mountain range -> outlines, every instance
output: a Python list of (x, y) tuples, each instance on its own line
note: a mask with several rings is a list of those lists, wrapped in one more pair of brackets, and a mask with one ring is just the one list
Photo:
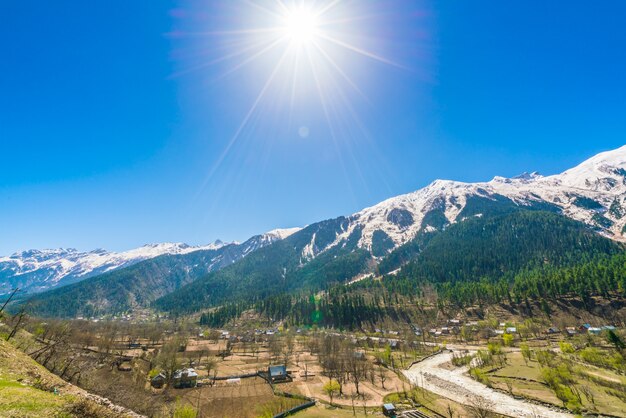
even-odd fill
[(123, 252), (111, 252), (101, 249), (85, 252), (81, 252), (75, 249), (55, 249), (22, 251), (0, 258), (0, 296), (18, 288), (24, 293), (36, 293), (77, 282), (92, 277), (130, 266), (142, 261), (165, 255), (185, 255), (197, 252), (208, 252), (216, 255), (208, 263), (206, 271), (211, 271), (213, 265), (221, 261), (225, 252), (229, 254), (228, 262), (233, 262), (255, 250), (285, 237), (298, 230), (299, 229), (279, 229), (253, 237), (242, 244), (236, 242), (226, 243), (219, 240), (204, 246), (192, 246), (182, 243), (170, 243), (148, 244), (138, 248)]
[[(368, 277), (394, 273), (409, 263), (419, 263), (421, 253), (433, 253), (432, 247), (454, 254), (454, 235), (469, 229), (479, 241), (480, 235), (498, 231), (499, 236), (489, 235), (489, 239), (507, 246), (501, 251), (512, 251), (516, 236), (504, 241), (500, 236), (508, 234), (502, 225), (517, 225), (519, 238), (533, 240), (532, 233), (568, 235), (567, 246), (558, 247), (563, 251), (570, 247), (577, 251), (619, 251), (619, 243), (623, 242), (626, 222), (626, 146), (599, 154), (563, 173), (544, 177), (537, 173), (525, 174), (512, 178), (496, 177), (489, 182), (467, 183), (439, 179), (420, 190), (392, 198), (353, 214), (319, 222), (294, 230), (258, 245), (248, 245), (249, 250), (226, 256), (228, 249), (238, 244), (223, 245), (219, 248), (193, 250), (183, 254), (167, 254), (85, 279), (80, 283), (62, 287), (33, 297), (29, 302), (35, 313), (54, 316), (92, 315), (151, 305), (163, 311), (192, 312), (234, 300), (256, 300), (279, 293), (315, 291), (336, 284), (346, 284)], [(535, 262), (537, 257), (551, 253), (549, 246), (559, 246), (545, 238), (544, 244), (524, 253), (528, 256), (515, 265), (520, 268), (526, 263)], [(105, 292), (114, 281), (121, 288), (133, 290), (115, 293)], [(511, 218), (510, 214), (517, 212), (529, 214)], [(430, 258), (448, 264), (438, 255)], [(72, 300), (74, 308), (68, 309), (66, 302)], [(589, 239), (589, 232), (598, 238)], [(463, 235), (467, 241), (472, 235)]]

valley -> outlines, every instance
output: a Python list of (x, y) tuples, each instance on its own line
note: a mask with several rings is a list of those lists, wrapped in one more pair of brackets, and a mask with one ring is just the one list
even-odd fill
[[(126, 408), (113, 414), (136, 414), (148, 417), (276, 417), (289, 413), (304, 417), (383, 415), (383, 405), (393, 405), (399, 417), (558, 417), (578, 414), (625, 417), (626, 255), (623, 236), (626, 193), (626, 147), (596, 156), (560, 175), (544, 177), (535, 174), (477, 184), (438, 181), (414, 193), (393, 198), (355, 214), (317, 222), (302, 228), (270, 231), (240, 244), (215, 243), (206, 248), (177, 245), (174, 253), (165, 252), (70, 279), (52, 279), (53, 289), (33, 293), (29, 286), (3, 307), (0, 334), (10, 345), (63, 380), (92, 394), (103, 404)], [(4, 274), (20, 264), (26, 271), (11, 276), (7, 286), (31, 283), (51, 272), (21, 257), (41, 256), (42, 251), (2, 258)], [(50, 263), (69, 266), (52, 251)], [(37, 412), (21, 412), (7, 416), (37, 416)], [(107, 410), (90, 416), (106, 416)]]

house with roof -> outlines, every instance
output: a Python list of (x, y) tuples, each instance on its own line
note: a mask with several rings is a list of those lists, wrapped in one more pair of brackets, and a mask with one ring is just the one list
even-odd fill
[(156, 389), (162, 389), (166, 382), (166, 378), (165, 374), (162, 372), (157, 375), (151, 379), (150, 383), (152, 387)]
[(383, 405), (383, 409), (382, 411), (385, 417), (395, 417), (397, 416), (397, 412), (395, 407), (394, 405), (390, 403), (387, 403)]
[(557, 334), (561, 331), (556, 327), (550, 327), (544, 332), (547, 334)]
[(198, 373), (192, 368), (188, 368), (186, 369), (182, 369), (175, 371), (172, 380), (173, 387), (178, 389), (187, 388), (192, 388), (197, 386)]
[(602, 328), (596, 327), (592, 327), (588, 328), (587, 332), (594, 335), (598, 335), (602, 332)]
[(276, 365), (268, 367), (268, 378), (271, 383), (275, 383), (288, 382), (292, 380), (287, 370), (286, 365)]

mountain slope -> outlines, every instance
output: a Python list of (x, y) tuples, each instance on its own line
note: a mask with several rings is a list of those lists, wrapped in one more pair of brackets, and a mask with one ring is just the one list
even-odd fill
[(583, 224), (556, 213), (537, 211), (520, 210), (505, 214), (488, 217), (476, 217), (454, 225), (433, 237), (425, 248), (409, 263), (397, 273), (397, 277), (409, 277), (416, 282), (451, 283), (459, 281), (470, 281), (485, 278), (491, 280), (512, 279), (517, 272), (527, 269), (545, 266), (560, 266), (573, 265), (596, 255), (612, 255), (623, 251), (623, 246), (594, 232)]
[(158, 300), (156, 306), (161, 310), (190, 312), (229, 300), (244, 298), (259, 299), (278, 292), (302, 290), (315, 290), (332, 283), (344, 282), (368, 268), (372, 256), (366, 251), (357, 247), (361, 232), (355, 229), (352, 234), (333, 245), (337, 236), (343, 233), (348, 222), (346, 218), (341, 217), (311, 225), (283, 240), (254, 252), (244, 259), (220, 271), (214, 272)]
[[(102, 406), (103, 402), (96, 402), (100, 398), (66, 382), (46, 369), (24, 353), (18, 350), (0, 337), (0, 417), (11, 417), (35, 418), (44, 417), (85, 417), (87, 412), (91, 416), (106, 418), (138, 417), (140, 416), (121, 407), (112, 405), (108, 407)], [(52, 393), (55, 389), (58, 394)]]
[(258, 249), (278, 241), (294, 232), (294, 230), (278, 230), (253, 237), (241, 244), (222, 245), (214, 249), (193, 251), (183, 254), (164, 255), (147, 260), (66, 286), (35, 295), (24, 302), (32, 313), (42, 316), (68, 317), (85, 316), (89, 317), (110, 313), (122, 312), (135, 307), (145, 307), (157, 298), (165, 295), (188, 283), (211, 272), (232, 264)]
[[(615, 254), (623, 250), (622, 245), (596, 233), (586, 225), (557, 213), (503, 206), (498, 214), (469, 218), (440, 231), (427, 232), (418, 236), (420, 250), (411, 255), (411, 260), (396, 276), (410, 279), (411, 283), (471, 281), (486, 278), (493, 280), (510, 279), (521, 270), (547, 264), (558, 266), (572, 265), (586, 258)], [(281, 293), (307, 293), (338, 284), (345, 284), (361, 273), (372, 270), (374, 260), (368, 252), (356, 247), (361, 235), (355, 232), (350, 239), (303, 264), (294, 264), (299, 252), (298, 241), (306, 241), (306, 236), (313, 236), (320, 225), (315, 224), (302, 231), (302, 235), (262, 249), (233, 265), (202, 278), (156, 301), (155, 305), (158, 309), (176, 312), (191, 312), (226, 302), (259, 300)]]
[[(416, 258), (438, 234), (463, 223), (478, 218), (486, 219), (520, 211), (547, 212), (563, 215), (593, 231), (616, 241), (624, 241), (622, 234), (626, 224), (626, 147), (600, 154), (561, 174), (545, 177), (533, 172), (509, 179), (498, 177), (489, 182), (469, 183), (439, 180), (415, 192), (392, 198), (352, 215), (315, 223), (257, 251), (219, 271), (212, 271), (200, 278), (174, 275), (169, 280), (175, 285), (150, 292), (149, 297), (134, 301), (143, 304), (161, 295), (155, 305), (159, 309), (189, 312), (241, 298), (258, 299), (278, 292), (313, 291), (338, 283), (344, 283), (360, 279), (368, 275), (395, 271)], [(545, 222), (559, 222), (544, 215)], [(180, 285), (184, 286), (170, 294), (166, 293)], [(126, 307), (134, 304), (125, 302), (118, 306)]]
[[(622, 232), (626, 219), (623, 215), (626, 197), (626, 146), (614, 151), (599, 154), (578, 166), (559, 175), (543, 177), (535, 173), (522, 175), (512, 179), (497, 177), (486, 183), (466, 183), (437, 180), (425, 188), (409, 194), (393, 198), (348, 217), (343, 217), (312, 225), (277, 245), (270, 246), (222, 271), (211, 274), (158, 300), (155, 307), (166, 310), (192, 311), (226, 301), (252, 297), (261, 298), (276, 292), (322, 288), (333, 283), (344, 283), (374, 271), (379, 263), (383, 274), (399, 268), (416, 257), (429, 245), (434, 233), (477, 217), (487, 218), (517, 211), (546, 211), (563, 215), (578, 222), (577, 229), (587, 227), (579, 238), (591, 236), (590, 228), (617, 241), (623, 241)], [(558, 214), (555, 219), (544, 213), (538, 222), (555, 223), (546, 227), (555, 234), (561, 234), (563, 225)], [(566, 246), (557, 246), (554, 251), (566, 251)], [(615, 251), (615, 247), (605, 246), (602, 251)], [(527, 256), (522, 262), (531, 261)]]
[(395, 197), (350, 216), (344, 235), (348, 235), (356, 228), (362, 228), (362, 237), (358, 246), (369, 249), (373, 246), (375, 232), (383, 233), (391, 239), (396, 247), (410, 241), (423, 229), (439, 229), (443, 225), (456, 222), (476, 213), (469, 213), (467, 206), (477, 197), (495, 200), (505, 197), (519, 206), (549, 204), (560, 210), (569, 217), (594, 226), (613, 239), (624, 240), (623, 229), (626, 223), (626, 146), (619, 149), (599, 154), (576, 167), (557, 175), (544, 177), (536, 173), (522, 175), (511, 179), (496, 177), (491, 182), (477, 183), (466, 183), (443, 180), (436, 180), (428, 186), (415, 192)]
[(152, 244), (121, 253), (110, 252), (100, 249), (89, 252), (80, 252), (74, 249), (40, 250), (32, 250), (19, 252), (7, 257), (0, 257), (0, 295), (8, 293), (16, 286), (26, 293), (35, 293), (72, 283), (104, 273), (132, 265), (138, 262), (167, 254), (187, 254), (195, 251), (208, 250), (217, 250), (227, 244), (217, 241), (215, 243), (201, 247), (192, 247), (185, 244), (173, 243)]

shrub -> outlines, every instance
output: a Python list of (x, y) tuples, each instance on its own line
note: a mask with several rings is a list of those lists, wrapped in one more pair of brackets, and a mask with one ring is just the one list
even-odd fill
[(184, 404), (178, 399), (173, 413), (173, 418), (197, 418), (197, 412), (194, 407), (188, 404)]
[(566, 342), (561, 341), (559, 344), (561, 352), (568, 354), (571, 354), (575, 352), (574, 346), (571, 344)]

